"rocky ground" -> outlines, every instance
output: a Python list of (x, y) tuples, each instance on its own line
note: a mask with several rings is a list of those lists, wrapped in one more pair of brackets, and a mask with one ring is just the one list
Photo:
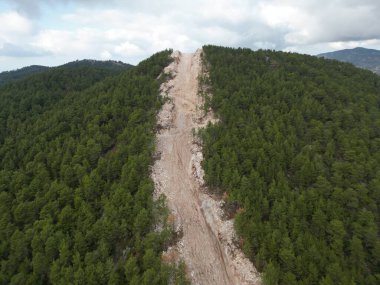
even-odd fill
[(158, 116), (157, 151), (157, 159), (153, 167), (152, 176), (155, 183), (155, 198), (162, 194), (166, 196), (168, 206), (170, 210), (175, 230), (182, 233), (181, 238), (177, 244), (164, 253), (167, 260), (176, 260), (183, 259), (186, 264), (189, 276), (193, 284), (261, 284), (260, 277), (253, 265), (236, 246), (236, 236), (233, 226), (233, 220), (223, 220), (223, 200), (216, 200), (207, 194), (203, 178), (204, 173), (201, 164), (203, 158), (201, 144), (193, 132), (204, 126), (210, 121), (214, 122), (212, 115), (204, 116), (202, 109), (203, 100), (198, 94), (198, 77), (202, 71), (201, 57), (202, 49), (193, 54), (183, 54), (177, 51), (172, 56), (174, 60), (164, 71), (171, 74), (171, 78), (161, 86), (162, 95), (168, 98)]

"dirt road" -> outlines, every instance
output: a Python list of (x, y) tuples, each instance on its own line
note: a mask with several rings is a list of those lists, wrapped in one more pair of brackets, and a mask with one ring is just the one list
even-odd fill
[[(197, 78), (201, 69), (201, 60), (200, 55), (202, 51), (198, 50), (195, 54), (182, 54), (178, 52), (173, 54), (174, 62), (167, 68), (166, 72), (171, 72), (174, 78), (161, 87), (171, 100), (163, 108), (159, 115), (158, 120), (163, 129), (157, 134), (157, 151), (160, 155), (153, 168), (152, 176), (156, 186), (156, 195), (163, 194), (167, 197), (168, 206), (175, 218), (176, 227), (183, 229), (183, 236), (176, 249), (185, 262), (193, 284), (216, 284), (220, 285), (229, 284), (259, 284), (257, 274), (253, 267), (240, 269), (233, 260), (237, 256), (230, 248), (226, 248), (228, 242), (219, 236), (223, 231), (223, 223), (215, 211), (218, 211), (218, 202), (213, 200), (201, 191), (201, 184), (196, 173), (201, 171), (193, 163), (199, 163), (202, 158), (200, 153), (195, 148), (193, 138), (193, 129), (198, 129), (200, 123), (198, 110), (201, 103), (198, 94), (198, 82)], [(229, 256), (233, 253), (235, 257)]]

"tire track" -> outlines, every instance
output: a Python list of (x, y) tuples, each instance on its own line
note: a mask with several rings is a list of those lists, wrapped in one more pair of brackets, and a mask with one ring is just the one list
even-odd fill
[(198, 95), (198, 76), (201, 71), (201, 49), (193, 54), (182, 54), (178, 52), (172, 54), (175, 60), (166, 70), (171, 72), (174, 78), (164, 84), (163, 88), (170, 99), (164, 106), (158, 117), (159, 124), (163, 127), (157, 135), (157, 152), (161, 154), (160, 158), (155, 163), (153, 168), (152, 177), (155, 183), (155, 188), (156, 195), (163, 194), (167, 197), (167, 203), (175, 219), (175, 227), (182, 230), (183, 236), (176, 249), (179, 255), (186, 263), (189, 275), (193, 284), (215, 284), (219, 285), (242, 284), (260, 284), (251, 281), (241, 274), (233, 262), (228, 250), (219, 238), (219, 230), (214, 227), (219, 223), (214, 223), (213, 218), (215, 214), (210, 212), (210, 197), (202, 193), (200, 184), (194, 175), (194, 157), (193, 130), (198, 128), (196, 111), (200, 106), (201, 101)]

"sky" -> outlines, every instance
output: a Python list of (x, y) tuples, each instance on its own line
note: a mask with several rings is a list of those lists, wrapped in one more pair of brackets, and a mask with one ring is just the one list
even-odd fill
[(313, 54), (360, 46), (369, 48), (380, 49), (380, 0), (212, 0), (171, 1), (165, 0), (26, 0), (0, 0), (0, 71), (10, 70), (34, 64), (52, 66), (58, 65), (79, 59), (120, 60), (127, 63), (136, 64), (143, 59), (158, 51), (168, 48), (190, 53), (205, 44), (211, 44), (234, 47), (246, 47), (256, 50), (261, 48)]

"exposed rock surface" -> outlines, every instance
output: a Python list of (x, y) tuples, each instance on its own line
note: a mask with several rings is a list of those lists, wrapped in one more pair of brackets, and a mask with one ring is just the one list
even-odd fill
[(176, 230), (182, 232), (182, 237), (176, 246), (170, 248), (164, 255), (168, 260), (172, 261), (179, 258), (184, 260), (187, 266), (189, 276), (193, 284), (215, 284), (219, 285), (228, 284), (261, 284), (259, 275), (251, 263), (235, 245), (236, 238), (232, 220), (224, 221), (221, 207), (224, 202), (215, 200), (205, 192), (203, 178), (204, 174), (201, 164), (203, 159), (201, 143), (193, 136), (193, 131), (206, 125), (209, 121), (214, 122), (212, 115), (203, 116), (201, 111), (202, 99), (198, 94), (198, 76), (201, 71), (201, 57), (202, 49), (193, 54), (173, 53), (174, 61), (165, 69), (165, 73), (171, 73), (171, 79), (161, 86), (162, 95), (169, 97), (158, 116), (159, 131), (157, 135), (157, 152), (160, 156), (155, 162), (152, 173), (152, 177), (155, 183), (155, 196), (157, 197), (162, 194), (166, 196), (168, 206), (174, 219), (173, 223)]

